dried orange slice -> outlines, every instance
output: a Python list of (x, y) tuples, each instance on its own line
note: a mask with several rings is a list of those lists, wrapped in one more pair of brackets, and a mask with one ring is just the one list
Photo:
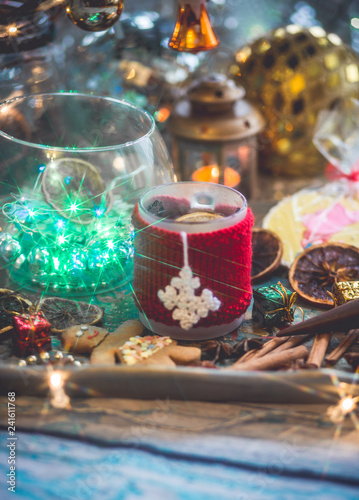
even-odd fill
[(354, 281), (359, 280), (359, 248), (342, 243), (326, 243), (319, 245), (313, 246), (306, 250), (297, 257), (290, 268), (289, 275), (289, 280), (292, 287), (302, 298), (309, 302), (318, 306), (334, 307), (334, 301), (332, 297), (335, 282), (348, 281)]
[(47, 319), (50, 323), (52, 332), (56, 333), (60, 333), (66, 328), (80, 324), (94, 325), (99, 323), (103, 319), (104, 312), (101, 308), (95, 305), (83, 302), (75, 301), (57, 297), (49, 297), (41, 300), (38, 309), (42, 311)]
[(283, 250), (283, 246), (281, 241), (277, 235), (271, 231), (260, 228), (254, 228), (252, 232), (252, 262), (251, 279), (252, 283), (257, 282), (274, 272), (280, 266)]

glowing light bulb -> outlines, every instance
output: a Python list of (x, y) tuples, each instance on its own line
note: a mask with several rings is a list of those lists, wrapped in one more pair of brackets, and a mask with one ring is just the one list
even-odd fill
[(344, 413), (346, 413), (346, 414), (350, 412), (356, 408), (356, 404), (354, 399), (350, 396), (345, 396), (340, 402), (341, 407)]
[(56, 408), (70, 408), (70, 401), (64, 390), (64, 376), (60, 371), (56, 371), (50, 374), (49, 381), (49, 385), (51, 393), (51, 405)]
[(60, 235), (58, 238), (58, 243), (61, 245), (65, 243), (66, 241), (66, 239), (64, 235)]
[(109, 240), (107, 244), (108, 248), (112, 250), (114, 249), (114, 244), (112, 240)]
[(54, 390), (58, 389), (62, 387), (64, 382), (62, 373), (61, 372), (55, 371), (50, 376), (49, 384), (50, 382), (50, 388)]
[(75, 203), (71, 203), (70, 208), (71, 213), (76, 212), (78, 209), (78, 207), (76, 203), (74, 202)]

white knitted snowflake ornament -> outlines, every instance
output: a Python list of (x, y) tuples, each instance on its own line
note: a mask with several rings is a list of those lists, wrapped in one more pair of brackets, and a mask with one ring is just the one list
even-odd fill
[(170, 284), (165, 287), (165, 291), (161, 290), (158, 291), (158, 296), (166, 309), (173, 310), (172, 318), (179, 321), (182, 329), (188, 330), (202, 318), (207, 317), (209, 311), (217, 311), (221, 304), (220, 300), (213, 296), (213, 292), (208, 289), (203, 289), (201, 295), (195, 296), (195, 290), (201, 286), (199, 277), (193, 277), (192, 270), (188, 264), (188, 256), (187, 233), (181, 231), (181, 236), (183, 241), (184, 255), (184, 266), (179, 273), (179, 277), (172, 278)]

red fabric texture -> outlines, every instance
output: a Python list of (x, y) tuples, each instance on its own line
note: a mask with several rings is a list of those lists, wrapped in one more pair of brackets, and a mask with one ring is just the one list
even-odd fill
[[(250, 278), (252, 253), (251, 244), (251, 231), (254, 221), (253, 213), (248, 209), (245, 219), (231, 227), (214, 231), (210, 233), (202, 233), (188, 234), (188, 261), (194, 275), (200, 278), (201, 288), (196, 291), (196, 295), (201, 293), (203, 288), (209, 288), (221, 302), (219, 310), (215, 312), (210, 311), (206, 318), (201, 318), (193, 328), (225, 324), (230, 323), (243, 314), (249, 306), (251, 298), (251, 282)], [(149, 319), (169, 325), (179, 325), (178, 321), (172, 319), (172, 310), (167, 310), (157, 296), (158, 291), (170, 284), (172, 278), (176, 276), (184, 265), (183, 244), (179, 233), (162, 229), (154, 225), (149, 225), (141, 218), (137, 204), (132, 215), (132, 221), (136, 231), (135, 244), (134, 271), (134, 279), (133, 284), (136, 302), (139, 308)]]

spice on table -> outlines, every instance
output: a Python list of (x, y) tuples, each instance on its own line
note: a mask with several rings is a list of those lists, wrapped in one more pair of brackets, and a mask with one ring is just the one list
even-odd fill
[(303, 346), (299, 346), (280, 352), (273, 351), (260, 358), (251, 359), (246, 362), (242, 363), (238, 361), (229, 367), (229, 369), (244, 371), (253, 370), (273, 370), (282, 368), (292, 364), (294, 362), (301, 359), (306, 359), (308, 355), (307, 349)]
[(357, 370), (359, 367), (359, 352), (352, 352), (345, 354), (344, 358), (351, 366), (354, 370)]
[(268, 341), (263, 345), (261, 349), (257, 349), (253, 356), (253, 358), (257, 358), (261, 357), (277, 348), (288, 340), (288, 338), (284, 337), (280, 337), (282, 338), (274, 338)]
[(233, 347), (228, 343), (222, 341), (210, 340), (203, 345), (202, 350), (206, 353), (210, 355), (214, 355), (214, 358), (210, 361), (213, 363), (217, 362), (219, 359), (228, 358), (230, 357), (233, 351)]
[(315, 336), (310, 353), (309, 354), (306, 364), (302, 367), (307, 368), (320, 368), (322, 364), (325, 354), (329, 344), (331, 335), (327, 333), (323, 333)]
[(247, 338), (241, 340), (235, 344), (233, 346), (232, 358), (238, 358), (250, 352), (253, 352), (262, 347), (262, 341), (261, 339), (251, 338)]
[(261, 347), (263, 341), (256, 339), (248, 338), (250, 339), (243, 339), (236, 343), (232, 345), (227, 342), (222, 341), (212, 340), (205, 342), (202, 346), (203, 352), (215, 356), (210, 362), (215, 363), (220, 360), (231, 358), (238, 358), (242, 356), (246, 353), (252, 352), (255, 348)]
[(344, 337), (340, 343), (325, 359), (325, 366), (334, 366), (343, 356), (351, 346), (355, 343), (359, 336), (359, 329), (353, 329), (348, 332)]
[(340, 330), (346, 332), (354, 328), (356, 328), (359, 323), (359, 299), (355, 299), (351, 301), (296, 324), (282, 330), (277, 333), (277, 337), (290, 336), (295, 335), (327, 333)]

